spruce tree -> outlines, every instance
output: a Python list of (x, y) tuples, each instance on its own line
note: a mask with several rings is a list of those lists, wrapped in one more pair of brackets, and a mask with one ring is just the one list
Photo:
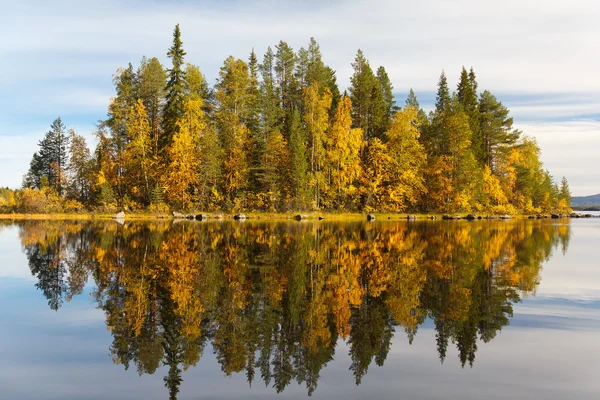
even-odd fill
[(359, 49), (356, 56), (355, 61), (352, 65), (354, 70), (349, 90), (353, 108), (352, 112), (353, 126), (363, 130), (364, 140), (367, 141), (376, 136), (376, 129), (377, 123), (376, 110), (381, 110), (383, 101), (381, 94), (381, 86), (370, 66), (361, 49)]
[(426, 128), (427, 120), (427, 116), (424, 111), (420, 106), (420, 104), (412, 88), (411, 88), (405, 102), (405, 107), (413, 107), (417, 112), (418, 121), (421, 128)]
[(149, 60), (143, 58), (137, 74), (139, 83), (139, 96), (143, 103), (147, 112), (151, 130), (150, 137), (151, 135), (152, 149), (155, 155), (158, 151), (158, 144), (161, 131), (162, 105), (164, 100), (167, 75), (163, 67), (157, 58), (154, 57)]
[(261, 95), (258, 78), (259, 72), (259, 67), (256, 55), (253, 49), (250, 55), (248, 64), (249, 82), (247, 91), (248, 101), (248, 114), (246, 118), (246, 125), (249, 131), (250, 137), (250, 152), (249, 156), (251, 165), (250, 182), (249, 188), (252, 192), (257, 193), (259, 189), (258, 177), (257, 172), (260, 167), (261, 158), (264, 151), (264, 133), (262, 132), (260, 120), (261, 104)]
[(447, 82), (447, 79), (444, 71), (441, 72), (438, 84), (438, 89), (437, 93), (435, 106), (435, 110), (438, 115), (442, 114), (448, 106), (450, 102), (450, 94)]
[(118, 155), (122, 153), (127, 145), (128, 139), (126, 124), (130, 109), (137, 101), (139, 90), (139, 79), (133, 68), (131, 62), (126, 69), (119, 68), (113, 80), (116, 92), (116, 96), (112, 99), (109, 105), (108, 118), (104, 123), (111, 131), (112, 140)]
[(377, 71), (376, 77), (379, 84), (379, 90), (375, 89), (375, 99), (376, 103), (374, 104), (375, 114), (377, 116), (375, 130), (375, 137), (383, 138), (386, 131), (390, 128), (392, 121), (392, 117), (396, 109), (393, 91), (393, 87), (388, 75), (384, 67), (380, 66)]
[(572, 199), (567, 179), (563, 175), (559, 192), (559, 200), (564, 200), (566, 203), (567, 207), (570, 207)]
[(294, 108), (298, 107), (300, 98), (298, 84), (295, 74), (295, 70), (297, 59), (296, 55), (291, 47), (285, 41), (280, 41), (276, 47), (274, 70), (276, 78), (280, 103), (283, 110), (281, 117), (280, 124), (283, 128), (284, 137), (289, 137), (289, 126), (288, 122), (291, 118)]
[(262, 81), (260, 86), (261, 96), (262, 121), (261, 122), (263, 134), (278, 127), (283, 111), (280, 104), (278, 94), (274, 68), (275, 56), (270, 46), (268, 48), (264, 55), (262, 64), (259, 67), (262, 78)]
[(168, 70), (169, 76), (166, 88), (166, 100), (163, 117), (163, 130), (161, 138), (159, 142), (159, 147), (162, 151), (170, 144), (174, 135), (177, 131), (177, 121), (183, 114), (185, 91), (184, 93), (185, 83), (184, 58), (186, 54), (183, 47), (179, 25), (178, 23), (174, 29), (172, 46), (166, 54), (172, 61), (172, 68)]
[(457, 89), (457, 97), (459, 102), (469, 119), (469, 124), (472, 134), (472, 142), (474, 153), (478, 159), (481, 159), (481, 155), (482, 141), (480, 131), (479, 108), (476, 91), (477, 85), (473, 69), (472, 67), (469, 74), (466, 70), (463, 65)]
[(509, 110), (500, 102), (496, 98), (493, 94), (486, 90), (481, 94), (479, 104), (479, 125), (478, 138), (473, 143), (478, 146), (474, 149), (475, 154), (482, 165), (487, 165), (494, 172), (498, 162), (518, 139), (520, 135), (519, 131), (512, 128), (513, 120), (509, 115)]

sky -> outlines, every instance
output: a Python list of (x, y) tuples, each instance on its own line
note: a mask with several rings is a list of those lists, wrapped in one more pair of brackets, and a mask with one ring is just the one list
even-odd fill
[(112, 82), (115, 71), (131, 62), (135, 67), (143, 56), (156, 57), (168, 67), (167, 50), (171, 44), (173, 27), (179, 22), (187, 61), (199, 66), (210, 82), (214, 83), (223, 60), (230, 55), (246, 60), (253, 47), (260, 59), (265, 50), (283, 40), (297, 50), (314, 37), (320, 45), (325, 63), (337, 71), (338, 82), (342, 91), (348, 87), (357, 48), (362, 49), (374, 69), (383, 64), (391, 78), (398, 104), (402, 105), (410, 88), (414, 89), (423, 107), (431, 110), (440, 72), (445, 70), (451, 87), (456, 88), (461, 67), (474, 67), (480, 88), (492, 91), (511, 111), (516, 127), (528, 136), (535, 137), (542, 150), (542, 162), (558, 182), (566, 175), (573, 195), (600, 194), (600, 175), (597, 152), (600, 147), (600, 55), (600, 3), (593, 0), (556, 1), (510, 0), (487, 2), (466, 0), (434, 1), (350, 1), (332, 0), (287, 2), (283, 1), (96, 1), (0, 1), (2, 20), (0, 27), (0, 186), (19, 187), (38, 142), (56, 117), (60, 116), (67, 126), (86, 137), (91, 147), (95, 145), (93, 134), (98, 120), (105, 118), (109, 101), (114, 92)]

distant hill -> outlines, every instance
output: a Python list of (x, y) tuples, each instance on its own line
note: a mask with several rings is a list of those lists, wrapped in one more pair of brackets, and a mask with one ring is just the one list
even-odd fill
[(572, 197), (571, 205), (574, 206), (582, 207), (593, 206), (600, 206), (600, 194), (595, 194), (597, 195), (584, 196), (576, 197)]

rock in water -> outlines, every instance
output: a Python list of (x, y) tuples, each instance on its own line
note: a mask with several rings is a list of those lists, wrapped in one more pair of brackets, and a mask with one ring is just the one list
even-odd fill
[(200, 221), (204, 221), (208, 219), (208, 215), (206, 214), (197, 214), (195, 217), (196, 220)]
[(175, 211), (172, 212), (174, 218), (177, 219), (185, 219), (185, 215), (179, 212)]
[(232, 217), (236, 220), (243, 220), (247, 219), (246, 215), (242, 213), (238, 214), (236, 214)]
[(374, 214), (367, 214), (367, 221), (374, 221), (376, 218)]
[(472, 214), (467, 214), (469, 215), (465, 216), (465, 219), (471, 221), (477, 219), (477, 217), (476, 216)]
[(113, 217), (116, 219), (124, 219), (125, 217), (125, 213), (122, 211), (118, 213)]

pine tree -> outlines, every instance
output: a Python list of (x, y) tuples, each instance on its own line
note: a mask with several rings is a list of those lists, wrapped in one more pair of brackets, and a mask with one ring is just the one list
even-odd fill
[(262, 119), (261, 124), (263, 135), (267, 132), (276, 129), (282, 129), (279, 124), (282, 117), (283, 111), (279, 102), (274, 67), (275, 57), (270, 46), (268, 47), (263, 58), (263, 62), (259, 67), (262, 78), (262, 81), (260, 86), (261, 94), (261, 99)]
[(497, 101), (496, 97), (486, 90), (481, 94), (479, 104), (479, 128), (478, 139), (476, 143), (475, 153), (482, 165), (487, 165), (495, 173), (498, 165), (507, 154), (518, 139), (521, 133), (517, 130), (513, 129), (513, 120), (509, 115), (509, 111), (501, 102)]
[(437, 93), (435, 106), (435, 110), (438, 115), (443, 113), (448, 105), (450, 101), (450, 95), (448, 87), (447, 80), (445, 73), (442, 70), (438, 83), (438, 89)]
[(382, 101), (381, 86), (370, 66), (361, 49), (359, 49), (356, 56), (355, 61), (352, 65), (354, 70), (349, 90), (353, 108), (352, 118), (353, 120), (353, 126), (362, 129), (365, 142), (376, 136), (377, 117), (376, 114), (378, 105), (381, 108)]
[(558, 195), (558, 201), (559, 199), (558, 207), (560, 211), (566, 211), (570, 210), (571, 206), (572, 199), (567, 179), (563, 176), (561, 182), (560, 189)]
[(104, 123), (111, 131), (112, 140), (116, 148), (117, 154), (123, 152), (127, 144), (128, 139), (126, 127), (127, 119), (130, 108), (134, 105), (137, 100), (139, 91), (139, 80), (133, 69), (131, 62), (126, 69), (119, 68), (113, 80), (116, 92), (116, 96), (112, 98), (109, 105), (108, 118)]
[(224, 151), (223, 170), (224, 179), (223, 186), (223, 192), (226, 197), (226, 208), (236, 207), (246, 199), (245, 191), (248, 185), (250, 168), (249, 157), (250, 138), (248, 129), (246, 125), (249, 104), (248, 89), (250, 81), (247, 64), (241, 60), (237, 60), (230, 56), (225, 61), (221, 69), (216, 87), (216, 98), (218, 107), (216, 114), (217, 125), (222, 146)]
[(139, 96), (142, 101), (147, 112), (151, 130), (150, 134), (153, 154), (158, 155), (158, 144), (161, 133), (161, 124), (166, 82), (167, 76), (163, 67), (157, 58), (154, 57), (149, 60), (143, 59), (137, 73), (139, 82)]
[(66, 170), (68, 167), (68, 155), (69, 137), (66, 132), (66, 128), (59, 116), (51, 125), (51, 129), (46, 133), (44, 137), (38, 144), (40, 150), (33, 155), (29, 170), (24, 179), (24, 187), (41, 188), (42, 179), (45, 177), (49, 186), (55, 190), (59, 195), (63, 195), (65, 189), (67, 184), (66, 178)]
[(169, 76), (166, 88), (166, 101), (163, 113), (163, 130), (161, 139), (159, 142), (159, 149), (163, 149), (169, 146), (173, 137), (177, 131), (177, 121), (183, 114), (185, 91), (185, 72), (183, 68), (184, 64), (185, 51), (183, 50), (183, 46), (179, 24), (174, 29), (172, 46), (166, 54), (172, 61), (172, 68), (168, 70)]
[(459, 102), (469, 119), (469, 124), (472, 135), (472, 140), (475, 154), (477, 158), (481, 159), (480, 151), (482, 147), (481, 140), (480, 129), (479, 106), (477, 98), (477, 84), (473, 67), (468, 74), (463, 65), (457, 89), (457, 97)]
[(380, 138), (383, 137), (385, 132), (390, 128), (392, 121), (392, 116), (396, 110), (392, 84), (384, 67), (380, 66), (377, 71), (376, 77), (379, 84), (379, 90), (376, 90), (375, 98), (377, 102), (375, 105), (376, 124), (375, 129), (375, 135)]
[(69, 173), (69, 196), (83, 203), (87, 202), (91, 199), (92, 189), (91, 184), (92, 180), (91, 173), (92, 173), (91, 154), (89, 149), (83, 136), (76, 134), (74, 130), (69, 130), (69, 163), (68, 167)]
[(298, 83), (295, 74), (295, 70), (297, 58), (292, 48), (285, 41), (280, 41), (276, 48), (274, 70), (276, 78), (280, 103), (283, 110), (281, 117), (280, 124), (283, 128), (284, 134), (287, 138), (287, 132), (289, 131), (287, 123), (291, 117), (294, 107), (298, 106), (299, 100)]
[(248, 114), (246, 118), (246, 124), (253, 139), (260, 135), (260, 119), (261, 103), (259, 83), (259, 67), (256, 55), (253, 49), (250, 55), (248, 65), (249, 82), (247, 91), (248, 103)]
[(418, 121), (422, 129), (427, 122), (427, 116), (424, 111), (420, 106), (420, 104), (412, 88), (411, 88), (405, 102), (405, 106), (409, 107), (413, 107), (417, 112)]

